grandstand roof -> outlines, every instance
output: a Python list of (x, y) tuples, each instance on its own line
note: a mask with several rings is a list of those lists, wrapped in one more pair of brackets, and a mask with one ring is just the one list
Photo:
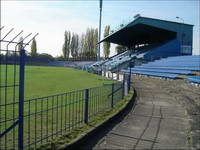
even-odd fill
[(100, 43), (104, 41), (122, 45), (130, 47), (134, 45), (147, 43), (150, 44), (155, 43), (159, 43), (166, 40), (175, 38), (176, 37), (176, 33), (180, 31), (180, 28), (183, 28), (185, 30), (190, 29), (194, 26), (193, 25), (175, 22), (157, 19), (144, 17), (138, 17), (133, 21), (126, 25), (122, 28), (108, 36), (99, 42)]

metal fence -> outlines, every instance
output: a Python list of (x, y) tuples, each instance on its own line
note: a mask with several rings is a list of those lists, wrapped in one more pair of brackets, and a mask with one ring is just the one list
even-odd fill
[(37, 148), (41, 145), (46, 143), (55, 138), (67, 133), (73, 129), (81, 126), (90, 122), (94, 120), (97, 114), (103, 113), (107, 110), (112, 109), (117, 102), (122, 99), (123, 95), (123, 83), (113, 83), (115, 84), (110, 84), (98, 87), (76, 91), (38, 98), (30, 99), (24, 101), (24, 147), (28, 149), (33, 148)]
[[(24, 79), (25, 73), (24, 71), (26, 54), (24, 49), (37, 34), (27, 43), (23, 43), (24, 40), (32, 34), (27, 35), (21, 42), (12, 42), (23, 32), (21, 32), (11, 40), (7, 41), (5, 39), (6, 36), (11, 33), (13, 29), (11, 29), (0, 41), (2, 43), (6, 43), (6, 49), (0, 49), (0, 149), (35, 149), (55, 138), (69, 132), (73, 129), (93, 121), (97, 115), (113, 108), (115, 104), (123, 98), (124, 94), (124, 82), (117, 82), (112, 84), (108, 84), (98, 87), (65, 93), (50, 96), (24, 100)], [(9, 48), (9, 44), (15, 44), (14, 49)], [(17, 47), (22, 43), (22, 48), (18, 52)]]

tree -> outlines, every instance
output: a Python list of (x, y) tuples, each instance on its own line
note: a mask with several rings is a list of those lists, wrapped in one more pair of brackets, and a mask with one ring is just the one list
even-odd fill
[(117, 45), (115, 48), (115, 49), (117, 53), (118, 54), (123, 52), (126, 51), (126, 47), (122, 45)]
[(79, 39), (80, 41), (79, 36), (78, 34), (75, 34), (75, 40), (76, 38), (75, 43), (76, 43), (75, 46), (75, 57), (78, 57), (79, 47)]
[(34, 38), (31, 45), (31, 56), (36, 56), (37, 54), (37, 46), (35, 38)]
[(95, 57), (96, 55), (97, 50), (98, 34), (98, 29), (91, 28), (87, 28), (86, 32), (79, 36), (78, 34), (74, 33), (73, 33), (71, 37), (71, 33), (69, 31), (65, 31), (65, 38), (64, 43), (62, 49), (63, 54), (63, 58), (65, 59), (69, 58), (69, 54), (71, 51), (71, 56), (74, 57)]
[(79, 38), (78, 34), (75, 34), (73, 33), (70, 46), (71, 52), (72, 57), (74, 58), (78, 56), (79, 42)]
[(85, 46), (86, 54), (87, 55), (85, 56), (90, 57), (93, 55), (93, 32), (91, 28), (87, 28), (85, 38), (85, 44), (86, 48)]
[(71, 39), (71, 35), (70, 31), (65, 31), (64, 36), (64, 43), (62, 48), (63, 56), (65, 60), (69, 58), (70, 50)]
[(82, 34), (80, 40), (80, 46), (79, 51), (80, 49), (79, 56), (81, 56), (82, 57), (86, 55), (84, 54), (85, 50), (85, 34)]
[(22, 49), (23, 45), (22, 42), (23, 44), (23, 37), (20, 37), (18, 46), (17, 47), (17, 51), (20, 51)]
[(97, 53), (98, 44), (97, 46), (98, 40), (98, 29), (96, 28), (94, 32), (93, 39), (94, 50), (94, 54), (98, 54)]
[[(84, 56), (89, 57), (95, 57), (96, 55), (97, 47), (96, 43), (97, 45), (98, 39), (98, 29), (89, 28), (88, 27), (84, 36), (84, 41), (85, 42), (81, 42), (81, 43), (85, 43), (80, 45), (84, 46), (82, 47)], [(81, 41), (83, 40), (83, 38), (81, 38)]]
[[(103, 42), (104, 53), (104, 57), (107, 58), (109, 57), (110, 51), (110, 43), (108, 42)], [(104, 38), (108, 36), (110, 32), (110, 27), (108, 24), (106, 27), (105, 25), (104, 34)]]

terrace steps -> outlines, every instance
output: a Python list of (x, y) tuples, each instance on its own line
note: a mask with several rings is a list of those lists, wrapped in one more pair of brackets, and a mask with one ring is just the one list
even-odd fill
[[(178, 56), (174, 57), (171, 57), (165, 58), (151, 62), (143, 64), (139, 66), (135, 66), (134, 68), (131, 68), (131, 73), (134, 74), (139, 74), (143, 75), (159, 77), (164, 78), (168, 78), (175, 79), (180, 78), (185, 79), (191, 82), (192, 82), (200, 83), (200, 82), (198, 82), (199, 78), (194, 76), (200, 76), (200, 56)], [(129, 73), (130, 72), (130, 68), (123, 70), (121, 71)]]

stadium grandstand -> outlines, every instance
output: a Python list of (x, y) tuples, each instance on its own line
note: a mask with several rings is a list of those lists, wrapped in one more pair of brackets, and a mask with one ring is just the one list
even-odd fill
[[(152, 62), (146, 63), (148, 64), (143, 64), (139, 66), (135, 66), (135, 67), (126, 69), (127, 70), (121, 70), (124, 72), (129, 72), (130, 69), (131, 69), (131, 73), (135, 74), (139, 74), (151, 76), (165, 77), (168, 78), (176, 78), (181, 77), (185, 74), (187, 79), (187, 75), (193, 75), (198, 74), (198, 73), (200, 70), (200, 56), (175, 56), (177, 57), (172, 57), (166, 58)], [(189, 77), (189, 81), (193, 81), (193, 78)], [(195, 82), (195, 79), (194, 80)]]
[(127, 50), (120, 54), (115, 55), (105, 60), (98, 61), (87, 67), (96, 71), (101, 71), (104, 75), (106, 71), (107, 72), (115, 73), (120, 71), (135, 74), (139, 74), (143, 75), (161, 77), (170, 78), (175, 79), (173, 78), (185, 77), (188, 81), (199, 83), (200, 61), (200, 56), (192, 56), (193, 30), (193, 25), (189, 24), (181, 23), (170, 21), (144, 17), (138, 16), (137, 18), (122, 28), (106, 37), (98, 43), (104, 42), (108, 42), (125, 46)]

